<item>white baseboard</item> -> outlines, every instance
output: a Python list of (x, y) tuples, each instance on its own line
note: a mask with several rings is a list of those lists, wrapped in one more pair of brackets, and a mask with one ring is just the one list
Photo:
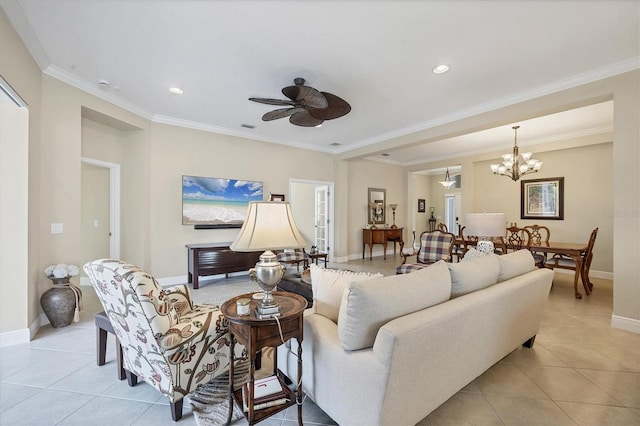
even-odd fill
[(611, 327), (623, 330), (632, 332), (640, 335), (640, 320), (618, 316), (619, 315), (612, 315), (611, 323)]
[(31, 334), (29, 328), (23, 328), (25, 329), (16, 330), (8, 332), (0, 333), (0, 348), (20, 344), (29, 343)]
[[(593, 278), (605, 279), (609, 280), (613, 280), (613, 273), (604, 271), (590, 270), (589, 272), (589, 276)], [(574, 275), (575, 273), (574, 271), (565, 269), (554, 269), (554, 273), (556, 273)]]

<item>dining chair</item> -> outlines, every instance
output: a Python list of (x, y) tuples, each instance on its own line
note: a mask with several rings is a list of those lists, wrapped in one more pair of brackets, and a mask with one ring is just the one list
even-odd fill
[(542, 268), (547, 260), (547, 255), (536, 251), (534, 247), (544, 246), (548, 246), (550, 237), (550, 231), (548, 227), (535, 224), (523, 227), (528, 230), (530, 234), (530, 250), (533, 256), (537, 267)]
[(582, 273), (583, 286), (587, 295), (591, 293), (593, 286), (589, 279), (589, 271), (593, 256), (593, 250), (599, 227), (596, 227), (591, 233), (586, 249), (582, 257), (582, 264), (580, 269), (576, 260), (568, 256), (559, 254), (555, 254), (545, 262), (545, 268), (555, 269), (555, 268), (571, 270), (575, 271), (574, 278), (574, 289), (577, 294), (577, 286), (578, 278)]
[(441, 222), (440, 221), (437, 225), (437, 229), (443, 232), (448, 232), (448, 230), (447, 225)]
[(461, 244), (457, 243), (454, 246), (452, 250), (452, 255), (457, 257), (458, 261), (462, 259), (467, 251), (472, 247), (476, 245), (479, 239), (478, 236), (473, 236), (465, 235), (466, 226), (461, 226), (459, 231), (459, 235), (456, 241), (461, 241)]
[[(98, 259), (82, 266), (90, 280), (112, 326), (121, 348), (125, 373), (129, 386), (135, 386), (140, 378), (168, 398), (173, 421), (182, 418), (183, 398), (197, 387), (228, 371), (230, 360), (230, 340), (227, 321), (216, 305), (204, 304), (194, 305), (188, 285), (180, 285), (168, 288), (161, 287), (153, 277), (136, 266), (115, 259)], [(235, 356), (242, 359), (243, 345), (235, 345)]]
[(516, 226), (511, 226), (506, 229), (506, 237), (505, 239), (506, 249), (505, 253), (509, 251), (517, 251), (523, 249), (530, 249), (531, 241), (531, 234), (527, 229)]

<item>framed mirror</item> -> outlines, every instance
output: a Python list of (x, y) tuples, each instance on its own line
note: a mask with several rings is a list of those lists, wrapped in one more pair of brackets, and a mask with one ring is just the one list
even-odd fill
[(378, 224), (386, 224), (386, 210), (385, 206), (386, 198), (386, 189), (378, 188), (368, 188), (368, 223), (373, 225)]

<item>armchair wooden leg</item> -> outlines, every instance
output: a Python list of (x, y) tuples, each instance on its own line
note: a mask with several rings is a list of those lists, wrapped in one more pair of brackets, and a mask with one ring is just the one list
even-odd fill
[(136, 375), (131, 372), (127, 370), (125, 370), (126, 377), (129, 385), (131, 387), (137, 385), (138, 379)]
[(184, 399), (182, 397), (180, 400), (170, 403), (171, 412), (172, 420), (174, 421), (178, 421), (181, 419), (183, 410), (183, 403)]
[(117, 376), (119, 380), (124, 380), (126, 376), (126, 373), (124, 367), (122, 347), (118, 338), (116, 337), (116, 348), (117, 370)]
[(107, 330), (97, 327), (96, 330), (97, 334), (96, 338), (97, 346), (96, 354), (97, 352), (97, 365), (100, 366), (104, 365), (106, 361), (106, 354), (107, 334)]

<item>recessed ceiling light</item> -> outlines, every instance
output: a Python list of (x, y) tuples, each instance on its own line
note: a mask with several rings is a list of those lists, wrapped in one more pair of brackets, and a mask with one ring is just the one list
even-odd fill
[(433, 73), (437, 74), (441, 74), (446, 72), (449, 70), (449, 66), (445, 64), (441, 64), (433, 68)]
[(172, 93), (177, 94), (183, 94), (183, 90), (177, 87), (172, 87), (168, 90)]

